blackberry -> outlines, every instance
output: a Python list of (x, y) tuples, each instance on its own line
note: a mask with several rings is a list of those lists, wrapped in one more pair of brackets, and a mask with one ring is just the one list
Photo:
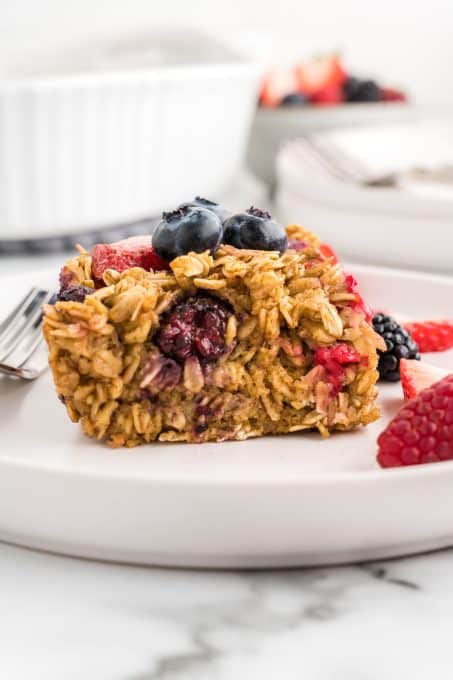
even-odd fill
[(229, 306), (220, 300), (206, 296), (200, 295), (179, 303), (171, 310), (162, 324), (155, 341), (163, 353), (167, 356), (182, 360), (195, 356), (206, 361), (212, 361), (217, 359), (226, 351), (225, 340), (226, 325), (231, 312)]
[(386, 346), (386, 352), (378, 351), (379, 357), (378, 369), (381, 380), (393, 382), (400, 380), (400, 373), (399, 368), (401, 359), (413, 359), (420, 360), (420, 356), (419, 349), (416, 343), (407, 331), (396, 322), (392, 317), (378, 313), (374, 316), (372, 321), (374, 330), (384, 339)]
[(381, 100), (381, 92), (379, 87), (375, 81), (371, 80), (364, 80), (353, 77), (348, 77), (343, 85), (343, 90), (345, 101), (350, 102), (377, 102)]

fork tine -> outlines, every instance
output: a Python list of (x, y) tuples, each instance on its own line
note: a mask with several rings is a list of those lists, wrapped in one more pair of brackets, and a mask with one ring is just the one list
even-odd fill
[(0, 374), (13, 377), (20, 378), (27, 380), (33, 380), (37, 378), (43, 372), (40, 370), (36, 370), (32, 368), (13, 368), (7, 365), (0, 363)]
[(15, 316), (9, 325), (0, 336), (0, 361), (4, 361), (9, 354), (23, 337), (27, 334), (30, 328), (41, 314), (41, 305), (48, 292), (43, 290), (37, 290), (34, 296), (27, 305), (22, 308), (17, 316)]
[(27, 293), (24, 297), (10, 313), (0, 324), (0, 340), (5, 329), (11, 324), (15, 317), (21, 314), (28, 306), (32, 300), (40, 290), (36, 287), (32, 287)]
[[(42, 317), (42, 312), (40, 306), (39, 313), (35, 314), (35, 320), (28, 326), (26, 331), (20, 335), (13, 347), (7, 355), (2, 358), (2, 362), (7, 362), (10, 367), (22, 367), (32, 355), (43, 340), (41, 325)], [(48, 292), (43, 299), (42, 304), (48, 303), (52, 297), (52, 293)]]

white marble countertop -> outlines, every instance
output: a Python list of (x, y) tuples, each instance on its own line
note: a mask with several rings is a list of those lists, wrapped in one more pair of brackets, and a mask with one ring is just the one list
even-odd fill
[(141, 568), (91, 562), (38, 553), (0, 544), (0, 641), (0, 677), (7, 679), (84, 680), (330, 680), (434, 680), (451, 678), (452, 662), (450, 648), (453, 595), (450, 585), (453, 566), (453, 551), (401, 560), (346, 567), (264, 572), (202, 572)]
[[(450, 586), (453, 570), (453, 550), (412, 558), (346, 567), (263, 572), (210, 572), (141, 568), (93, 562), (55, 556), (0, 544), (0, 679), (11, 680), (288, 680), (418, 680), (451, 678), (453, 662), (450, 650), (453, 613), (453, 591)], [(0, 274), (22, 269), (39, 270), (62, 261), (61, 255), (48, 258), (0, 258)]]

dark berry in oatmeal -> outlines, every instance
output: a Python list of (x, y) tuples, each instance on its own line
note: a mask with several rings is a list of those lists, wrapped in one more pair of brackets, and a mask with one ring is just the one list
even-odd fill
[(200, 296), (190, 298), (176, 305), (170, 312), (161, 327), (155, 339), (156, 343), (164, 354), (182, 360), (195, 356), (206, 361), (215, 360), (225, 352), (225, 334), (227, 321), (231, 313), (229, 307), (221, 301), (207, 296)]
[(158, 255), (168, 262), (179, 256), (192, 252), (199, 253), (208, 250), (214, 254), (221, 242), (223, 233), (222, 222), (219, 216), (211, 210), (206, 208), (186, 205), (171, 212), (164, 212), (161, 220), (157, 226), (152, 239), (153, 245)]
[(62, 287), (57, 297), (57, 301), (66, 302), (72, 301), (73, 302), (83, 302), (87, 296), (95, 292), (93, 288), (81, 285), (73, 285), (66, 287)]
[(288, 239), (284, 228), (272, 218), (269, 212), (252, 207), (245, 212), (234, 214), (224, 222), (224, 242), (240, 249), (249, 249), (284, 252), (288, 246)]

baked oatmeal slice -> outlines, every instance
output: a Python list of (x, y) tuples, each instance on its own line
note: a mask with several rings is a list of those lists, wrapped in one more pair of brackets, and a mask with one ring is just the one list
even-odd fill
[(80, 422), (85, 433), (114, 447), (131, 446), (156, 440), (194, 442), (238, 440), (265, 435), (316, 429), (324, 436), (335, 430), (348, 430), (372, 422), (380, 415), (376, 404), (377, 352), (383, 342), (368, 323), (367, 310), (352, 280), (315, 236), (300, 226), (287, 226), (288, 247), (284, 252), (239, 248), (223, 244), (213, 254), (189, 252), (171, 260), (168, 271), (132, 266), (121, 271), (106, 268), (101, 278), (93, 276), (94, 259), (83, 250), (63, 268), (63, 288), (85, 286), (82, 302), (65, 299), (45, 308), (44, 327), (56, 389), (72, 420)]

